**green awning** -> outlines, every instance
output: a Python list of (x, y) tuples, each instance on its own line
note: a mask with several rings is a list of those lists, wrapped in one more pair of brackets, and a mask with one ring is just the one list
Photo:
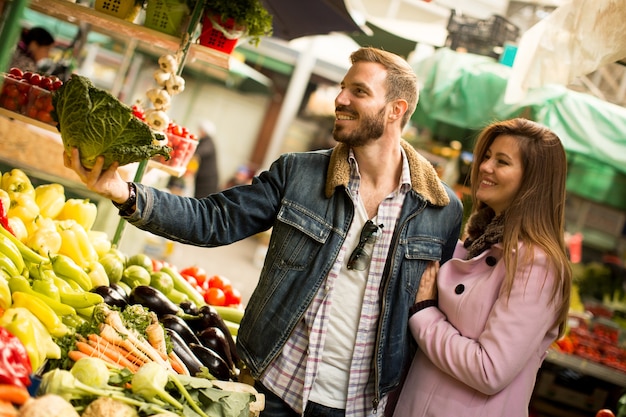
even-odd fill
[(563, 86), (553, 85), (530, 90), (522, 102), (510, 105), (503, 102), (507, 81), (511, 68), (488, 57), (455, 52), (443, 47), (430, 57), (413, 64), (415, 70), (422, 83), (419, 105), (412, 119), (422, 126), (432, 127), (441, 122), (467, 129), (478, 130), (493, 121), (519, 116), (528, 117), (553, 129), (561, 138), (568, 153), (583, 154), (600, 162), (611, 166), (619, 172), (626, 173), (626, 108), (613, 104), (590, 95), (570, 90)]

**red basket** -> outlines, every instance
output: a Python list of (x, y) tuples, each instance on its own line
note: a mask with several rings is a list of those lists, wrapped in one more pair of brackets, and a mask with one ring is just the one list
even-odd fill
[[(209, 47), (228, 54), (232, 53), (238, 41), (238, 36), (233, 19), (228, 19), (226, 22), (222, 22), (219, 16), (214, 16), (204, 15), (202, 23), (202, 31), (198, 40), (201, 45)], [(216, 27), (213, 23), (214, 21), (223, 28)], [(224, 32), (231, 33), (228, 37)]]

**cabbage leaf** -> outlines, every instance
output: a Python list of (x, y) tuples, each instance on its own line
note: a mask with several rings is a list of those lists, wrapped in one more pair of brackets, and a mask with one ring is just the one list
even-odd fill
[(79, 149), (82, 165), (87, 168), (92, 168), (98, 155), (104, 155), (104, 169), (108, 168), (115, 161), (119, 162), (120, 166), (144, 160), (160, 154), (169, 160), (171, 148), (167, 146), (166, 136), (159, 132), (154, 131), (145, 123), (133, 115), (131, 108), (106, 91), (98, 88), (87, 78), (73, 73), (71, 78), (52, 94), (52, 103), (54, 108), (51, 114), (60, 132), (65, 151), (69, 154), (74, 146)]

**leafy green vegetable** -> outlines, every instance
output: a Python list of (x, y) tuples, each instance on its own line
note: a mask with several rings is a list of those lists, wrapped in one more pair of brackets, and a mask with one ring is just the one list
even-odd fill
[(97, 157), (102, 154), (105, 158), (104, 169), (108, 168), (115, 161), (122, 165), (141, 161), (160, 154), (169, 159), (171, 148), (154, 142), (166, 139), (165, 135), (154, 131), (146, 124), (133, 115), (132, 109), (121, 102), (107, 91), (95, 87), (88, 78), (74, 74), (60, 88), (53, 93), (52, 100), (53, 106), (52, 117), (57, 122), (65, 150), (68, 154), (75, 147), (79, 148), (82, 165), (88, 168), (92, 168)]

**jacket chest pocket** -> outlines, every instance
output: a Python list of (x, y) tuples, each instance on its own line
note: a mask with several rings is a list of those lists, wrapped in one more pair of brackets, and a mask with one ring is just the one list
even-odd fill
[(402, 270), (403, 277), (407, 290), (410, 294), (414, 294), (418, 287), (421, 277), (429, 262), (434, 261), (440, 261), (442, 256), (444, 242), (440, 239), (429, 237), (417, 237), (406, 240), (402, 245), (404, 246), (404, 256)]
[(294, 269), (305, 269), (321, 248), (327, 241), (332, 230), (332, 226), (314, 213), (294, 203), (286, 202), (279, 211), (273, 232), (276, 239), (273, 243), (275, 251), (275, 261), (279, 263), (279, 267)]

